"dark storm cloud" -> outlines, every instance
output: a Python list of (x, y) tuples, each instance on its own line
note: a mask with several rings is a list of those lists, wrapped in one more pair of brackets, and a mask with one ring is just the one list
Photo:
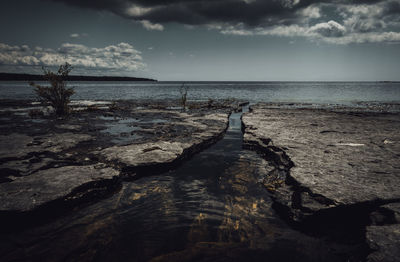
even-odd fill
[(396, 42), (400, 40), (400, 0), (327, 0), (323, 1), (309, 0), (273, 0), (269, 1), (259, 0), (101, 0), (97, 1), (85, 0), (47, 0), (52, 1), (63, 2), (70, 5), (97, 10), (104, 10), (112, 12), (120, 16), (140, 22), (146, 28), (150, 30), (163, 30), (163, 25), (171, 22), (196, 26), (204, 25), (227, 34), (249, 35), (256, 34), (290, 36), (301, 36), (323, 41), (340, 43), (385, 41)]
[(180, 0), (171, 0), (167, 1), (159, 0), (146, 1), (142, 0), (108, 0), (92, 1), (86, 0), (82, 1), (74, 0), (49, 0), (62, 2), (71, 5), (99, 10), (107, 10), (122, 16), (132, 18), (138, 20), (148, 20), (155, 23), (161, 23), (174, 22), (195, 25), (217, 22), (242, 23), (254, 26), (261, 24), (268, 18), (272, 16), (277, 16), (281, 19), (292, 16), (294, 10), (297, 9), (296, 5), (296, 1), (286, 0), (261, 1), (247, 0), (192, 0), (188, 1)]
[(384, 5), (384, 14), (388, 15), (395, 14), (400, 14), (400, 2), (398, 1), (386, 1)]

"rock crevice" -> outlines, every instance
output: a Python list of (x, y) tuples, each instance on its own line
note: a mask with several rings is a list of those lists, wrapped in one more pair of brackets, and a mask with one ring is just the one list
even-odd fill
[[(291, 224), (304, 232), (329, 236), (338, 241), (351, 241), (365, 245), (363, 249), (368, 261), (377, 261), (384, 256), (384, 261), (396, 261), (400, 251), (395, 247), (400, 244), (400, 228), (396, 206), (399, 205), (400, 191), (397, 186), (400, 181), (400, 167), (398, 163), (400, 137), (397, 131), (400, 127), (399, 114), (376, 114), (360, 113), (356, 115), (344, 112), (339, 113), (325, 110), (269, 108), (265, 105), (258, 103), (251, 112), (244, 115), (242, 119), (244, 134), (244, 147), (258, 152), (275, 167), (264, 179), (263, 183), (270, 192), (274, 201), (274, 208)], [(341, 132), (326, 132), (326, 130), (341, 130)], [(389, 140), (393, 143), (384, 143)]]

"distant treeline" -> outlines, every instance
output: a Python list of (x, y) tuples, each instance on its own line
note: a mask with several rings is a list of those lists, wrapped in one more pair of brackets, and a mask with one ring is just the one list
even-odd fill
[[(158, 80), (144, 78), (130, 77), (105, 76), (88, 76), (70, 75), (64, 80), (69, 81), (156, 81)], [(45, 80), (43, 75), (22, 74), (10, 73), (0, 73), (0, 81), (43, 81)]]

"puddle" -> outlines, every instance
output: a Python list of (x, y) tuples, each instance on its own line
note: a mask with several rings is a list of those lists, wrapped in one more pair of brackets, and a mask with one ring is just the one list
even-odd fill
[(123, 118), (125, 119), (120, 119), (118, 122), (118, 123), (123, 124), (129, 124), (133, 125), (132, 124), (140, 122), (140, 120), (135, 118)]
[(28, 116), (28, 112), (15, 112), (14, 115), (17, 116)]
[(104, 116), (99, 119), (108, 120), (114, 120), (105, 123), (106, 128), (99, 132), (104, 133), (111, 135), (111, 142), (119, 145), (123, 145), (128, 144), (135, 140), (144, 137), (135, 133), (143, 128), (134, 125), (139, 121), (135, 118), (117, 119), (117, 120), (113, 117), (104, 117)]
[(167, 123), (168, 121), (169, 120), (161, 119), (149, 119), (147, 120), (143, 120), (139, 122), (146, 123), (152, 123), (156, 124), (161, 123)]
[(48, 121), (49, 120), (43, 119), (30, 118), (23, 121), (29, 121), (33, 123), (44, 123)]
[(114, 116), (99, 116), (98, 118), (102, 120), (109, 121), (118, 120), (118, 117)]
[(70, 102), (71, 107), (72, 106), (88, 106), (109, 105), (113, 103), (109, 101), (104, 101), (86, 100), (74, 100)]
[(9, 108), (1, 109), (0, 112), (27, 112), (31, 110), (40, 110), (44, 108), (42, 107), (23, 107), (21, 108)]
[(168, 122), (168, 120), (162, 119), (149, 119), (127, 118), (119, 118), (111, 116), (100, 116), (99, 119), (107, 121), (105, 124), (106, 128), (100, 131), (102, 133), (108, 134), (112, 137), (110, 141), (114, 143), (119, 145), (123, 145), (132, 143), (132, 141), (137, 140), (144, 137), (141, 135), (137, 134), (137, 131), (144, 130), (139, 125), (144, 124), (142, 125), (151, 124), (160, 124)]

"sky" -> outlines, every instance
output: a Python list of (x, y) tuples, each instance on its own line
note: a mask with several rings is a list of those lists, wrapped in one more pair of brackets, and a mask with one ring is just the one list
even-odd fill
[(400, 80), (400, 0), (270, 0), (64, 0), (1, 0), (0, 5), (0, 72), (41, 73), (43, 67), (54, 69), (66, 62), (74, 66), (72, 74), (149, 77), (162, 81), (365, 81)]

